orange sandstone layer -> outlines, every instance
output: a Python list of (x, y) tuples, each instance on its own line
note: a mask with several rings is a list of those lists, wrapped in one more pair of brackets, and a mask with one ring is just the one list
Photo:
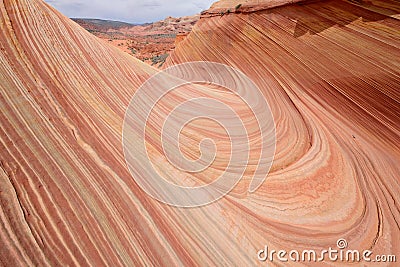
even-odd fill
[[(207, 60), (225, 63), (241, 70), (256, 82), (272, 109), (277, 131), (277, 150), (271, 172), (264, 184), (253, 194), (247, 193), (246, 178), (225, 198), (201, 208), (183, 209), (168, 206), (152, 199), (141, 190), (128, 172), (124, 158), (121, 137), (125, 110), (137, 87), (157, 70), (99, 40), (39, 0), (2, 0), (0, 4), (0, 204), (0, 266), (41, 266), (78, 265), (113, 266), (162, 265), (166, 266), (219, 265), (248, 266), (260, 264), (256, 252), (267, 244), (272, 249), (325, 249), (335, 246), (337, 238), (346, 238), (351, 249), (371, 249), (376, 254), (400, 254), (399, 225), (400, 117), (399, 63), (400, 23), (396, 18), (400, 8), (396, 1), (375, 1), (359, 4), (336, 0), (302, 5), (287, 5), (257, 12), (202, 18), (168, 61), (167, 65), (196, 60)], [(186, 86), (166, 97), (149, 118), (150, 133), (145, 142), (159, 171), (178, 180), (191, 175), (179, 173), (163, 158), (159, 135), (162, 120), (178, 101), (198, 95), (212, 97), (228, 103), (247, 114), (246, 107), (236, 96), (209, 85)], [(190, 157), (196, 157), (196, 141), (204, 136), (219, 136), (219, 126), (208, 122), (199, 122), (185, 129), (183, 151)], [(193, 175), (193, 179), (204, 182), (217, 176), (229, 157), (222, 152), (206, 174)], [(246, 121), (250, 129), (255, 129), (250, 115)], [(244, 178), (251, 177), (251, 165)]]
[(178, 44), (186, 38), (189, 33), (178, 33), (176, 36), (175, 40), (175, 44), (173, 45), (177, 46), (177, 44)]
[(207, 10), (202, 13), (203, 17), (205, 15), (228, 13), (234, 12), (235, 13), (247, 13), (262, 10), (268, 9), (281, 6), (288, 5), (300, 2), (304, 2), (308, 0), (221, 0), (216, 2)]
[[(226, 14), (201, 19), (186, 39), (179, 44), (164, 66), (191, 61), (213, 61), (228, 64), (241, 70), (256, 82), (271, 106), (277, 129), (277, 149), (272, 172), (259, 190), (243, 199), (228, 198), (232, 206), (224, 211), (235, 229), (245, 255), (250, 255), (265, 242), (271, 248), (292, 250), (297, 247), (321, 250), (340, 238), (346, 238), (352, 249), (371, 249), (377, 254), (400, 254), (399, 229), (400, 165), (400, 85), (400, 21), (396, 18), (400, 11), (400, 5), (395, 1), (367, 1), (358, 3), (337, 0), (313, 3), (293, 4), (250, 13)], [(235, 5), (236, 1), (220, 1), (211, 8), (211, 14), (216, 7)], [(275, 1), (248, 1), (268, 4)]]

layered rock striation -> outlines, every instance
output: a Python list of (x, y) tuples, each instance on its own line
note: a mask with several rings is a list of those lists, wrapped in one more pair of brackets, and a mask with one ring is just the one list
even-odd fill
[[(319, 251), (334, 246), (339, 238), (347, 239), (349, 249), (372, 250), (375, 255), (400, 255), (399, 233), (400, 109), (399, 77), (400, 7), (396, 1), (350, 1), (333, 0), (311, 3), (262, 5), (251, 11), (256, 1), (248, 3), (248, 11), (219, 15), (212, 13), (213, 8), (237, 6), (235, 1), (219, 2), (201, 19), (168, 59), (164, 67), (192, 61), (210, 61), (224, 63), (240, 70), (254, 81), (268, 102), (274, 117), (277, 141), (274, 162), (266, 180), (255, 193), (248, 193), (248, 181), (255, 169), (258, 143), (252, 114), (236, 95), (211, 84), (187, 85), (172, 93), (158, 104), (148, 121), (149, 132), (144, 141), (159, 173), (183, 183), (187, 180), (205, 183), (219, 176), (229, 159), (229, 146), (219, 125), (209, 121), (194, 122), (184, 129), (182, 151), (190, 158), (199, 157), (198, 141), (209, 136), (219, 139), (216, 162), (204, 173), (184, 173), (170, 166), (163, 153), (160, 137), (163, 119), (180, 101), (198, 96), (215, 98), (231, 105), (243, 115), (251, 136), (250, 144), (255, 147), (243, 179), (232, 192), (215, 203), (197, 208), (176, 208), (151, 199), (135, 182), (128, 170), (121, 141), (124, 116), (131, 97), (145, 80), (156, 73), (155, 69), (101, 41), (40, 0), (2, 0), (0, 4), (0, 185), (0, 264), (6, 266), (38, 266), (79, 265), (112, 266), (163, 265), (167, 266), (216, 265), (252, 266), (267, 263), (257, 260), (257, 251), (267, 246), (273, 250), (312, 249)], [(332, 262), (294, 262), (299, 265), (332, 265)], [(202, 70), (211, 75), (219, 75), (209, 70)], [(276, 2), (258, 1), (256, 5)]]

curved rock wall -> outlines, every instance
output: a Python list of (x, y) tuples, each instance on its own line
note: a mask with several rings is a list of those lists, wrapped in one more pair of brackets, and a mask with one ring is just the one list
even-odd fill
[[(40, 0), (2, 0), (0, 7), (0, 266), (89, 265), (99, 266), (178, 265), (221, 265), (244, 266), (263, 264), (257, 260), (257, 251), (267, 245), (274, 249), (325, 249), (336, 244), (338, 238), (345, 238), (352, 249), (371, 249), (376, 254), (400, 254), (399, 233), (400, 160), (399, 73), (399, 4), (394, 1), (370, 1), (363, 4), (335, 0), (299, 5), (288, 5), (254, 12), (202, 18), (187, 38), (181, 42), (166, 64), (203, 60), (225, 63), (241, 70), (258, 85), (272, 109), (277, 131), (277, 147), (275, 160), (268, 178), (254, 194), (247, 193), (246, 181), (239, 183), (232, 193), (215, 203), (201, 208), (185, 209), (170, 207), (152, 199), (139, 188), (127, 170), (121, 140), (124, 113), (130, 99), (140, 84), (153, 74), (156, 70), (100, 41)], [(159, 120), (178, 101), (197, 94), (212, 96), (245, 111), (245, 106), (233, 95), (209, 85), (185, 87), (162, 102), (148, 122), (156, 131), (145, 141), (160, 171), (179, 180), (182, 176), (161, 157), (162, 150), (157, 132), (161, 126)], [(209, 134), (218, 136), (218, 127), (208, 122), (201, 122), (188, 128), (185, 151), (190, 155), (195, 155), (196, 140)], [(193, 175), (195, 180), (206, 181), (218, 173), (228, 156), (222, 153), (217, 166), (202, 176)], [(247, 122), (251, 128), (254, 123), (250, 117)], [(244, 174), (251, 175), (251, 168)]]

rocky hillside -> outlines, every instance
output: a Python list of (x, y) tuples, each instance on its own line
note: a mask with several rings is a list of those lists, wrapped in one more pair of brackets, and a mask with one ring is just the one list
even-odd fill
[(106, 33), (110, 30), (119, 30), (125, 28), (129, 28), (137, 25), (133, 24), (123, 22), (107, 20), (97, 19), (74, 18), (70, 18), (74, 21), (89, 31), (96, 32), (102, 32)]
[(137, 25), (122, 22), (93, 19), (72, 19), (81, 26), (96, 36), (115, 46), (121, 50), (145, 62), (157, 67), (161, 67), (175, 46), (177, 34), (179, 40), (184, 36), (190, 32), (192, 28), (199, 19), (199, 15), (177, 18), (169, 17), (161, 21)]

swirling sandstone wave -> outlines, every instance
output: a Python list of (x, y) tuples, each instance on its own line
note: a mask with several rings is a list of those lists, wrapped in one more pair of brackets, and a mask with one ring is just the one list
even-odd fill
[[(400, 36), (398, 15), (400, 7), (395, 1), (374, 1), (355, 3), (344, 1), (325, 1), (315, 3), (283, 6), (255, 12), (215, 15), (219, 12), (206, 12), (187, 39), (180, 43), (167, 63), (172, 64), (200, 60), (213, 61), (229, 64), (241, 70), (256, 82), (272, 107), (276, 124), (278, 141), (273, 170), (264, 184), (255, 194), (251, 194), (245, 199), (230, 199), (230, 203), (236, 208), (229, 209), (232, 227), (237, 227), (240, 238), (256, 243), (260, 246), (263, 241), (276, 248), (293, 249), (295, 245), (304, 248), (322, 249), (340, 238), (346, 238), (354, 249), (372, 249), (378, 254), (399, 254), (399, 167), (400, 157), (398, 144), (400, 136), (399, 97), (399, 46)], [(219, 1), (213, 8), (230, 6), (232, 1)], [(243, 210), (239, 217), (234, 210)]]
[[(253, 194), (246, 193), (245, 180), (229, 195), (214, 204), (194, 209), (180, 209), (168, 206), (151, 199), (135, 183), (127, 170), (122, 151), (121, 136), (124, 113), (130, 99), (138, 86), (156, 71), (152, 68), (97, 39), (39, 0), (2, 0), (0, 4), (0, 109), (0, 157), (0, 234), (1, 238), (0, 263), (7, 266), (60, 265), (128, 266), (141, 265), (231, 265), (244, 266), (257, 264), (257, 251), (266, 244), (275, 249), (325, 249), (335, 244), (338, 238), (345, 238), (353, 249), (372, 249), (375, 254), (400, 254), (399, 234), (400, 108), (399, 78), (400, 6), (394, 1), (372, 1), (361, 4), (335, 0), (217, 16), (211, 12), (205, 15), (168, 60), (169, 65), (190, 61), (205, 60), (225, 63), (241, 70), (256, 82), (271, 106), (277, 129), (277, 150), (272, 170), (265, 183)], [(177, 101), (199, 94), (221, 99), (239, 108), (245, 108), (236, 97), (211, 86), (186, 87), (165, 100), (152, 116), (165, 116)], [(189, 148), (204, 136), (218, 134), (217, 126), (199, 122), (187, 130), (187, 153), (196, 153)], [(157, 134), (153, 134), (147, 141), (151, 157), (159, 161), (158, 169), (174, 177), (181, 177), (162, 159)], [(195, 179), (202, 181), (218, 174), (227, 157), (223, 154), (214, 169)], [(158, 117), (149, 119), (157, 132), (162, 125)], [(254, 123), (248, 119), (250, 129)]]

